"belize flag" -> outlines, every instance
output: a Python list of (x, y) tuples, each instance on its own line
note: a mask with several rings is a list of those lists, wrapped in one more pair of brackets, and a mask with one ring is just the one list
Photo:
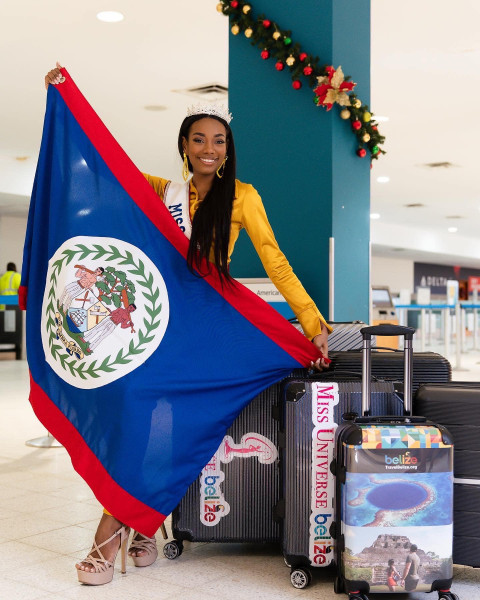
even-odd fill
[(250, 400), (294, 369), (320, 357), (317, 348), (264, 301), (238, 283), (222, 287), (215, 273), (202, 279), (189, 271), (186, 261), (188, 241), (156, 193), (120, 147), (73, 82), (64, 68), (65, 83), (49, 86), (43, 136), (28, 220), (20, 294), (27, 309), (27, 349), (31, 380), (30, 402), (41, 423), (67, 448), (75, 468), (112, 515), (150, 537), (177, 504), (220, 445), (227, 428)]

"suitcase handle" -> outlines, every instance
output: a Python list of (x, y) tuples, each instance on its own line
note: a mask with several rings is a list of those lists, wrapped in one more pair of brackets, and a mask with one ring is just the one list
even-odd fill
[(362, 335), (363, 339), (371, 339), (371, 335), (386, 336), (404, 336), (404, 338), (412, 340), (416, 329), (409, 327), (390, 324), (381, 324), (379, 325), (365, 327), (360, 330)]
[(362, 415), (368, 415), (370, 410), (371, 384), (371, 338), (373, 334), (378, 335), (394, 336), (399, 335), (404, 336), (404, 411), (407, 416), (412, 414), (413, 363), (413, 336), (415, 329), (408, 327), (385, 324), (363, 328), (360, 330), (363, 338), (362, 353)]

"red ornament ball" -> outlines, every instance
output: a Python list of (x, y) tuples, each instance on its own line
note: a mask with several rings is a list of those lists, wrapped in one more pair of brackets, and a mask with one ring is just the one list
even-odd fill
[(358, 120), (356, 120), (352, 122), (352, 127), (353, 129), (358, 131), (362, 126), (361, 122)]
[(278, 61), (275, 65), (276, 70), (280, 71), (284, 70), (285, 64), (280, 61)]
[(363, 158), (365, 157), (367, 153), (365, 149), (363, 148), (361, 148), (356, 151), (358, 157)]
[(266, 19), (266, 20), (263, 21), (263, 25), (266, 29), (270, 28), (271, 24), (271, 21)]
[(233, 9), (237, 8), (239, 4), (238, 0), (231, 0), (230, 5)]
[(266, 49), (261, 52), (261, 58), (265, 60), (269, 58), (270, 55), (268, 49), (267, 51)]
[(292, 84), (292, 85), (295, 90), (298, 90), (302, 87), (302, 83), (300, 81), (296, 80), (294, 80)]
[(372, 130), (377, 131), (378, 129), (378, 127), (376, 126), (372, 126)]
[(299, 60), (303, 62), (307, 57), (308, 56), (307, 54), (303, 52), (304, 53), (300, 53), (299, 58)]
[(313, 70), (313, 68), (309, 65), (310, 66), (306, 66), (303, 70), (304, 75), (306, 76), (310, 76), (312, 74)]

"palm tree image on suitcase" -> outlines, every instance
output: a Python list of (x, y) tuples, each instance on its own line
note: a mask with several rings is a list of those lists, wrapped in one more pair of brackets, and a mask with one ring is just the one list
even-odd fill
[(441, 433), (438, 428), (426, 425), (379, 426), (370, 424), (362, 427), (362, 443), (356, 446), (347, 446), (345, 450), (346, 474), (341, 496), (342, 531), (345, 541), (343, 556), (344, 578), (351, 580), (367, 581), (372, 592), (431, 591), (433, 581), (452, 578), (453, 499), (452, 446), (443, 443)]

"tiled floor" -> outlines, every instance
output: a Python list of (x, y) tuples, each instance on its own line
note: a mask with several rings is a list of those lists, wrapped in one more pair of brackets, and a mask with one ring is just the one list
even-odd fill
[[(0, 406), (0, 600), (124, 600), (205, 600), (243, 600), (247, 598), (262, 600), (306, 599), (331, 600), (338, 598), (333, 591), (333, 575), (322, 570), (315, 572), (312, 584), (306, 590), (296, 590), (290, 585), (289, 574), (277, 547), (242, 544), (185, 544), (185, 551), (175, 562), (160, 558), (149, 568), (135, 568), (131, 563), (123, 577), (117, 569), (113, 583), (98, 587), (83, 586), (77, 582), (74, 563), (88, 552), (102, 510), (86, 485), (72, 469), (68, 456), (63, 448), (37, 449), (24, 445), (26, 440), (44, 435), (45, 431), (35, 417), (28, 404), (28, 368), (24, 361), (0, 360), (1, 397)], [(480, 600), (480, 570), (456, 566), (454, 590), (462, 600)], [(480, 380), (480, 355), (469, 354), (462, 357), (462, 365), (469, 371), (453, 372), (456, 380)], [(414, 600), (429, 597), (422, 594), (395, 596)], [(389, 595), (377, 595), (379, 600), (393, 597)]]

